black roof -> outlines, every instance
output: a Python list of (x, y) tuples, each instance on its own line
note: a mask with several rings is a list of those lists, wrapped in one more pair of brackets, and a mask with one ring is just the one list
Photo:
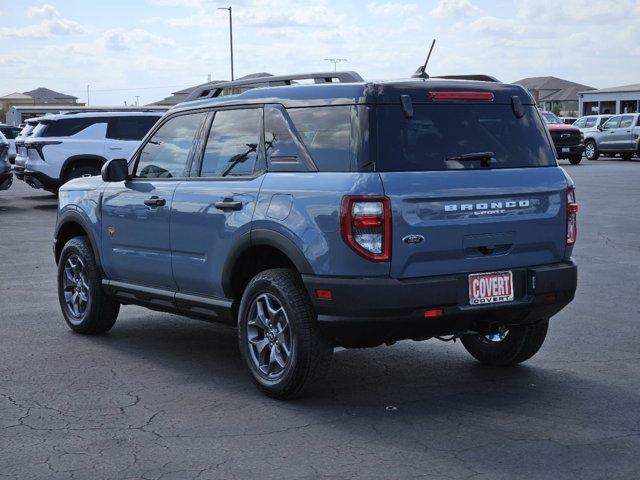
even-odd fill
[(522, 86), (490, 81), (464, 80), (433, 77), (429, 79), (411, 79), (394, 81), (341, 83), (324, 83), (253, 88), (236, 95), (221, 96), (186, 102), (177, 105), (173, 110), (191, 109), (204, 107), (246, 104), (277, 103), (289, 107), (333, 105), (400, 103), (400, 95), (409, 95), (413, 103), (431, 103), (428, 91), (467, 91), (492, 92), (494, 96), (494, 103), (510, 104), (513, 96), (517, 96), (523, 104), (534, 105), (534, 100)]

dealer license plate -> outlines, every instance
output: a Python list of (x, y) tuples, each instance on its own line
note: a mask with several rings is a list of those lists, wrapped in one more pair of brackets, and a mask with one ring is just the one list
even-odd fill
[(564, 153), (568, 153), (570, 152), (570, 148), (564, 147), (566, 148), (562, 148), (562, 152)]
[(514, 300), (513, 285), (513, 276), (511, 271), (503, 271), (499, 272), (495, 272), (472, 274), (468, 276), (469, 290), (469, 303), (472, 305), (480, 305), (496, 303), (509, 302)]

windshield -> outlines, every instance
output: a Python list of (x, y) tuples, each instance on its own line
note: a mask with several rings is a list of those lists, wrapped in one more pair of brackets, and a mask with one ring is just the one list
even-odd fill
[(547, 166), (556, 165), (554, 150), (548, 139), (548, 134), (534, 106), (523, 106), (524, 117), (517, 118), (511, 105), (481, 104), (435, 104), (431, 105), (415, 105), (413, 118), (406, 118), (400, 105), (382, 105), (378, 107), (378, 157), (376, 164), (378, 171), (414, 171), (491, 168), (513, 168)]
[(542, 112), (541, 114), (546, 124), (563, 124), (563, 121), (558, 117), (555, 114), (547, 112)]

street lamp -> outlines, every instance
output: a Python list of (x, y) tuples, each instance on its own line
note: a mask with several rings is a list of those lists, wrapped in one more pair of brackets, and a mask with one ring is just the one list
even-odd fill
[(227, 7), (218, 7), (218, 10), (228, 10), (229, 14), (229, 22), (230, 44), (230, 50), (231, 70), (231, 80), (234, 81), (234, 69), (233, 48), (233, 44), (232, 21), (232, 7), (231, 6)]
[(346, 62), (347, 60), (348, 59), (340, 58), (325, 58), (324, 60), (334, 64), (334, 71), (337, 71), (337, 64), (341, 62)]

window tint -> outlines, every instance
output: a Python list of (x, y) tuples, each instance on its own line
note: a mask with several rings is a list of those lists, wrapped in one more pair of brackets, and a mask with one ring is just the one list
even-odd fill
[(589, 117), (588, 119), (587, 117), (585, 124), (585, 128), (590, 128), (595, 126), (597, 121), (597, 118), (595, 117)]
[(118, 117), (110, 118), (107, 131), (107, 138), (112, 139), (139, 141), (143, 138), (160, 117), (158, 116), (129, 116), (125, 117)]
[(621, 118), (620, 116), (614, 116), (616, 117), (612, 117), (604, 123), (603, 128), (608, 129), (617, 128), (619, 126)]
[(351, 106), (331, 106), (326, 107), (291, 108), (287, 111), (295, 127), (308, 150), (319, 171), (336, 172), (350, 171), (351, 147), (350, 142), (351, 118)]
[(622, 128), (627, 128), (631, 126), (633, 122), (634, 118), (635, 117), (628, 115), (630, 116), (625, 116), (621, 117), (621, 121), (619, 127)]
[(15, 139), (18, 135), (20, 131), (20, 129), (15, 127), (0, 127), (0, 131), (6, 138), (7, 139)]
[(548, 112), (544, 112), (543, 111), (542, 116), (544, 120), (547, 124), (562, 124), (563, 122), (555, 114)]
[(151, 137), (140, 152), (136, 176), (140, 178), (168, 178), (185, 177), (187, 173), (189, 155), (192, 149), (196, 135), (206, 115), (205, 113), (192, 114), (176, 116), (164, 123)]
[(263, 110), (256, 108), (251, 109), (225, 110), (216, 112), (208, 137), (202, 163), (201, 177), (211, 177), (249, 175), (253, 173), (258, 153), (258, 147), (260, 143), (260, 117)]
[[(490, 168), (513, 168), (547, 166), (556, 165), (555, 154), (547, 136), (547, 130), (534, 106), (523, 106), (525, 114), (522, 118), (516, 118), (510, 105), (476, 104), (459, 104), (414, 105), (414, 114), (412, 119), (405, 118), (400, 105), (379, 105), (377, 109), (379, 140), (378, 171), (416, 171), (484, 168), (482, 155), (489, 151), (491, 155)], [(470, 154), (481, 154), (475, 158), (463, 157)]]
[(605, 122), (611, 118), (610, 116), (603, 116), (599, 118), (599, 120), (598, 124), (602, 126)]
[(97, 123), (107, 123), (107, 118), (67, 118), (58, 120), (41, 122), (47, 126), (41, 134), (42, 137), (65, 137), (74, 135)]
[(265, 148), (267, 156), (267, 160), (270, 162), (286, 161), (295, 162), (299, 160), (299, 152), (288, 124), (281, 111), (276, 108), (266, 108), (265, 113)]

